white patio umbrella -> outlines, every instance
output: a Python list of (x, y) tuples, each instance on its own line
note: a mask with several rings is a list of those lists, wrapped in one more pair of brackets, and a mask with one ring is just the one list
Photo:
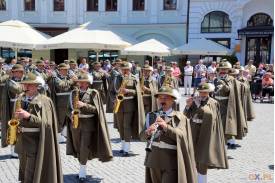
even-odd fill
[(156, 56), (169, 56), (171, 52), (170, 53), (170, 48), (166, 45), (157, 40), (153, 39), (149, 39), (149, 40), (144, 41), (136, 44), (121, 51), (121, 54), (124, 55), (148, 55), (152, 57), (152, 63), (153, 61), (153, 57)]
[(227, 48), (213, 41), (203, 38), (201, 39), (192, 39), (186, 44), (179, 47), (175, 48), (172, 50), (172, 54), (177, 55), (226, 55), (230, 54), (230, 50)]
[[(121, 34), (112, 30), (110, 26), (101, 24), (93, 24), (88, 22), (76, 28), (64, 33), (52, 38), (48, 40), (43, 44), (38, 46), (41, 49), (60, 49), (64, 48), (81, 49), (90, 49), (94, 50), (97, 54), (102, 50), (121, 50), (127, 47), (131, 46), (134, 41), (124, 35)], [(98, 55), (97, 58), (98, 60)]]
[(34, 29), (29, 25), (21, 21), (17, 20), (10, 20), (5, 22), (0, 23), (0, 47), (5, 47), (17, 49), (35, 49), (37, 44), (41, 44), (51, 37), (41, 32)]

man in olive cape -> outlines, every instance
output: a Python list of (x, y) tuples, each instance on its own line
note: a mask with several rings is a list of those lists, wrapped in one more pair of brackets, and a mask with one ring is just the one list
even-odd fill
[[(63, 183), (63, 178), (62, 169), (59, 151), (59, 147), (57, 141), (57, 119), (54, 105), (50, 98), (47, 97), (38, 93), (38, 87), (39, 81), (36, 80), (36, 76), (32, 73), (28, 73), (24, 81), (20, 82), (25, 86), (26, 93), (20, 95), (17, 100), (21, 101), (22, 108), (16, 111), (21, 123), (20, 124), (18, 139), (15, 149), (19, 156), (20, 163), (19, 168), (19, 181), (26, 183)], [(31, 90), (34, 95), (27, 95)]]

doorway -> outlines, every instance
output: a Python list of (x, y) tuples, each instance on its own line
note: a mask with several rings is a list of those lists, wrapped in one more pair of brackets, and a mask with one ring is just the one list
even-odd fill
[(246, 40), (246, 64), (249, 59), (253, 59), (255, 61), (255, 65), (257, 65), (257, 66), (261, 63), (265, 63), (269, 64), (270, 63), (271, 45), (272, 37), (270, 36), (266, 36), (268, 37), (247, 37)]
[(68, 60), (68, 49), (55, 49), (54, 52), (54, 62), (55, 60), (56, 64), (59, 64), (64, 62), (64, 60)]

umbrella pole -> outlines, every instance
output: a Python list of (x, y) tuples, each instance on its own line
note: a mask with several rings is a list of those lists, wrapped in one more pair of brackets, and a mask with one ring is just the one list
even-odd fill
[(17, 62), (17, 60), (18, 48), (16, 48), (15, 51), (15, 58)]
[(152, 62), (151, 66), (153, 67), (154, 57), (155, 56), (151, 56), (152, 58)]

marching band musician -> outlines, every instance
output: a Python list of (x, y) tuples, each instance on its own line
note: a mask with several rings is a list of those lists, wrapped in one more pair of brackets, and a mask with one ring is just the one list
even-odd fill
[(66, 140), (66, 133), (67, 131), (65, 125), (65, 117), (66, 115), (64, 111), (66, 109), (69, 98), (70, 92), (74, 83), (74, 80), (77, 79), (76, 76), (72, 76), (72, 78), (69, 77), (68, 73), (69, 67), (64, 63), (62, 63), (58, 65), (58, 73), (55, 77), (54, 75), (53, 92), (55, 105), (57, 110), (58, 122), (58, 129), (59, 141), (61, 142), (65, 142)]
[(178, 80), (174, 77), (172, 76), (172, 72), (173, 70), (171, 66), (166, 66), (164, 70), (165, 72), (165, 74), (161, 76), (160, 80), (159, 87), (161, 87), (165, 85), (178, 90), (179, 86), (178, 84)]
[[(108, 77), (108, 88), (106, 102), (106, 113), (113, 113), (113, 108), (116, 97), (118, 90), (119, 86), (117, 81), (119, 81), (121, 77), (121, 73), (120, 66), (122, 62), (122, 60), (120, 59), (118, 59), (113, 62), (113, 67), (110, 72), (110, 77)], [(114, 119), (115, 121), (115, 118)]]
[[(8, 124), (7, 124), (10, 119), (11, 119), (15, 101), (19, 94), (23, 92), (23, 88), (20, 84), (24, 77), (24, 70), (23, 66), (19, 64), (15, 64), (12, 68), (11, 70), (10, 77), (7, 81), (3, 90), (3, 98), (1, 108), (2, 113), (0, 114), (3, 114), (2, 119), (3, 120), (1, 124), (1, 136), (2, 147), (6, 147), (8, 145), (7, 142), (6, 133)], [(18, 156), (14, 151), (14, 145), (11, 145), (11, 158), (17, 158)]]
[(220, 169), (228, 169), (228, 163), (226, 153), (224, 135), (222, 123), (220, 114), (220, 110), (219, 103), (208, 95), (214, 91), (214, 85), (209, 83), (202, 83), (197, 89), (199, 96), (189, 98), (186, 103), (187, 103), (184, 113), (190, 120), (192, 135), (194, 150), (195, 154), (196, 166), (198, 174), (198, 183), (207, 183), (207, 170), (215, 168)]
[(224, 59), (218, 64), (217, 71), (217, 77), (214, 81), (215, 89), (214, 94), (214, 98), (219, 102), (222, 121), (226, 140), (228, 140), (227, 143), (229, 149), (234, 149), (238, 146), (235, 142), (235, 138), (237, 139), (241, 139), (245, 136), (246, 130), (245, 128), (246, 126), (244, 113), (241, 101), (241, 96), (240, 89), (241, 87), (240, 82), (235, 79), (229, 75), (229, 72), (232, 67), (228, 61)]
[(33, 71), (38, 77), (38, 78), (42, 80), (41, 83), (40, 88), (39, 90), (41, 94), (44, 94), (48, 96), (51, 96), (51, 92), (48, 86), (48, 82), (50, 81), (51, 77), (51, 75), (47, 72), (45, 68), (45, 64), (43, 60), (38, 60), (38, 62), (37, 60), (35, 64), (36, 68), (35, 71)]
[[(3, 66), (5, 62), (5, 60), (4, 59), (0, 57), (0, 101), (2, 101), (6, 98), (3, 97), (5, 96), (4, 91), (6, 82), (9, 78), (9, 76), (6, 72), (5, 70), (4, 72)], [(3, 120), (4, 119), (3, 116), (5, 115), (3, 109), (2, 111), (3, 107), (3, 102), (1, 102), (0, 105), (0, 122), (1, 124), (4, 123)], [(2, 142), (2, 147), (6, 146), (4, 144), (6, 143)], [(2, 135), (3, 137), (3, 133), (2, 131)]]
[(149, 112), (155, 111), (157, 108), (157, 104), (154, 95), (157, 93), (158, 89), (158, 83), (154, 80), (151, 77), (153, 69), (152, 67), (148, 65), (144, 65), (143, 69), (142, 67), (141, 85), (141, 90), (143, 93), (143, 97), (144, 111), (146, 115)]
[[(142, 97), (140, 88), (140, 84), (134, 75), (131, 74), (130, 70), (130, 66), (128, 62), (124, 61), (121, 65), (122, 75), (122, 80), (119, 85), (120, 87), (118, 95), (122, 95), (123, 99), (120, 104), (117, 113), (115, 114), (117, 125), (118, 130), (120, 134), (121, 142), (121, 148), (120, 152), (125, 156), (129, 156), (130, 146), (130, 139), (139, 139), (139, 135), (144, 125), (145, 117)], [(118, 99), (116, 101), (114, 109), (117, 109), (116, 105), (118, 104)]]
[(37, 79), (36, 75), (29, 72), (21, 83), (23, 84), (25, 93), (17, 98), (21, 103), (22, 108), (16, 109), (15, 114), (20, 120), (18, 139), (16, 145), (16, 151), (19, 155), (19, 180), (23, 183), (63, 183), (63, 175), (61, 169), (61, 164), (59, 150), (57, 140), (57, 128), (55, 108), (51, 99), (43, 95), (39, 94), (38, 89), (39, 84), (41, 84)]
[(98, 90), (98, 92), (99, 92), (103, 102), (103, 104), (106, 104), (106, 98), (108, 87), (107, 83), (107, 79), (109, 76), (109, 74), (101, 68), (101, 63), (96, 61), (96, 62), (93, 63), (93, 71), (92, 69), (93, 81), (92, 88)]
[[(71, 117), (65, 119), (69, 120), (68, 122), (68, 133), (67, 144), (66, 149), (67, 155), (73, 155), (76, 159), (77, 157), (80, 164), (79, 178), (80, 182), (84, 182), (86, 178), (86, 167), (87, 161), (96, 158), (100, 161), (105, 162), (112, 160), (112, 152), (109, 137), (105, 114), (102, 101), (98, 91), (94, 89), (90, 89), (89, 87), (92, 83), (92, 76), (86, 73), (81, 73), (76, 81), (79, 88), (72, 90), (70, 100), (70, 104), (68, 109), (67, 116)], [(75, 122), (72, 113), (75, 106), (79, 111), (77, 128), (73, 127)], [(77, 93), (78, 92), (79, 99), (75, 98)]]
[[(168, 86), (161, 87), (155, 96), (158, 102), (161, 107), (159, 111), (149, 112), (146, 117), (145, 127), (141, 134), (141, 138), (149, 140), (146, 150), (147, 150), (144, 164), (146, 168), (145, 173), (145, 182), (148, 183), (195, 183), (197, 182), (195, 161), (192, 140), (192, 136), (189, 121), (185, 115), (181, 112), (173, 110), (172, 106), (177, 97), (173, 89)], [(161, 112), (161, 115), (157, 114)]]
[(78, 75), (78, 71), (79, 73), (77, 63), (75, 60), (71, 59), (69, 62), (69, 68), (70, 66), (68, 73), (69, 71), (69, 75), (71, 75), (69, 76)]

